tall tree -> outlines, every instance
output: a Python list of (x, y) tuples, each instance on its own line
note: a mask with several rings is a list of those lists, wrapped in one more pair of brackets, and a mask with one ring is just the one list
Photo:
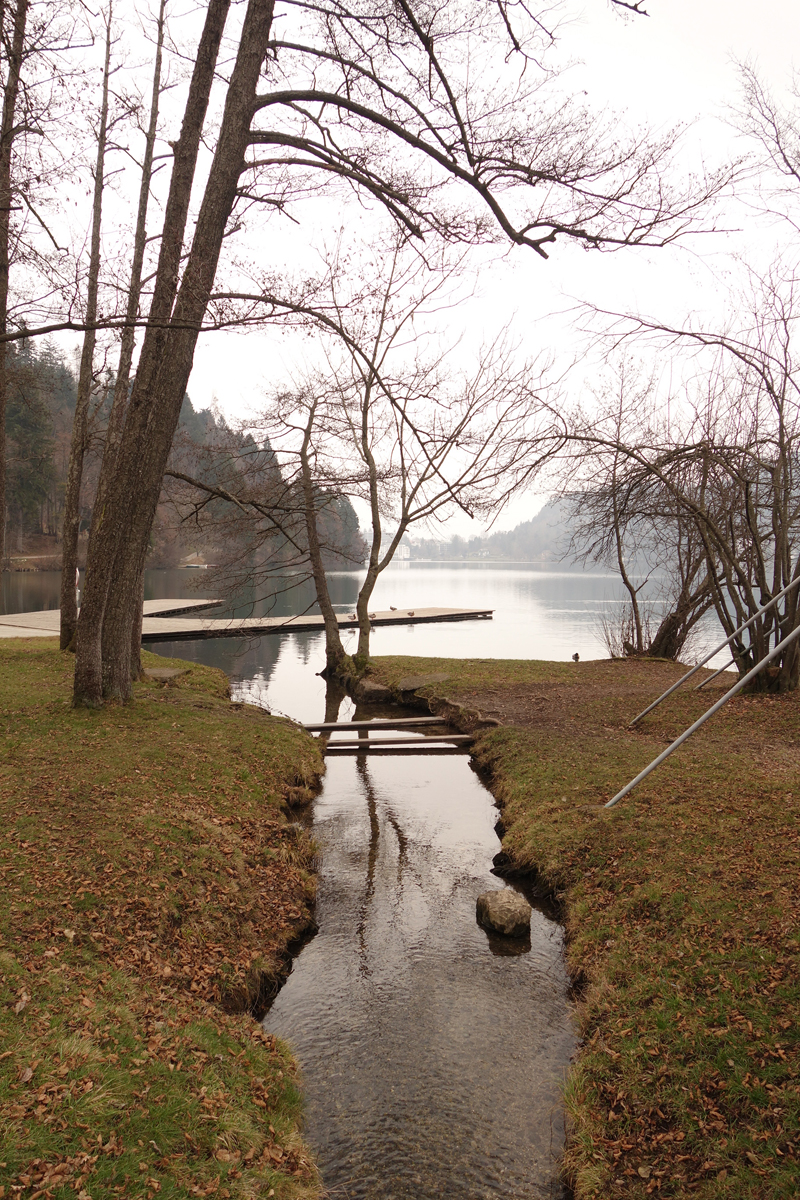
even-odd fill
[(16, 3), (3, 3), (0, 9), (0, 40), (7, 65), (3, 85), (2, 125), (0, 129), (0, 568), (5, 560), (6, 502), (6, 418), (8, 391), (6, 334), (8, 323), (11, 212), (14, 201), (14, 190), (12, 186), (12, 162), (18, 115), (17, 111), (29, 5), (29, 0), (16, 0)]
[(8, 392), (6, 345), (9, 339), (27, 337), (27, 328), (37, 323), (42, 295), (57, 305), (66, 298), (65, 277), (59, 266), (63, 250), (45, 217), (48, 202), (55, 200), (66, 157), (70, 84), (82, 74), (83, 67), (70, 57), (75, 45), (75, 25), (70, 7), (55, 0), (4, 0), (0, 7), (0, 87), (2, 94), (0, 124), (0, 563), (3, 559), (5, 526), (5, 414)]
[(87, 446), (89, 407), (94, 378), (94, 360), (97, 332), (98, 289), (101, 261), (101, 231), (109, 114), (109, 84), (111, 72), (112, 23), (112, 3), (104, 13), (105, 43), (94, 174), (91, 229), (85, 307), (85, 330), (79, 370), (76, 406), (74, 415), (69, 463), (65, 492), (62, 543), (62, 567), (60, 593), (60, 645), (63, 650), (72, 645), (77, 621), (77, 605), (76, 588), (81, 499), (84, 457)]

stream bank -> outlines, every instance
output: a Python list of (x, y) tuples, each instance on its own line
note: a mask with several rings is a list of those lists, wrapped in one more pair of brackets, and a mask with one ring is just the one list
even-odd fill
[[(0, 1029), (0, 1119), (4, 1122), (0, 1195), (71, 1194), (141, 1198), (274, 1195), (285, 1200), (310, 1200), (321, 1193), (316, 1167), (298, 1131), (302, 1107), (294, 1060), (252, 1018), (285, 976), (290, 945), (312, 922), (318, 853), (307, 833), (286, 815), (286, 806), (315, 786), (323, 766), (318, 747), (294, 725), (228, 699), (228, 679), (215, 669), (178, 662), (175, 679), (136, 684), (134, 704), (92, 712), (70, 708), (72, 660), (52, 640), (18, 640), (0, 647), (0, 709), (3, 719), (0, 766)], [(145, 665), (165, 667), (164, 659), (144, 653)]]
[(565, 1089), (570, 1128), (564, 1163), (577, 1200), (657, 1196), (779, 1200), (800, 1193), (800, 948), (796, 881), (800, 860), (800, 716), (798, 695), (738, 697), (622, 804), (607, 812), (600, 806), (712, 702), (714, 690), (678, 692), (637, 730), (628, 730), (629, 719), (681, 673), (678, 664), (640, 661), (571, 663), (398, 657), (373, 660), (372, 677), (396, 692), (403, 677), (446, 672), (448, 680), (421, 690), (412, 702), (441, 712), (444, 705), (497, 719), (503, 726), (482, 734), (473, 751), (502, 807), (505, 851), (559, 897), (565, 917), (567, 965), (580, 993), (581, 1048)]

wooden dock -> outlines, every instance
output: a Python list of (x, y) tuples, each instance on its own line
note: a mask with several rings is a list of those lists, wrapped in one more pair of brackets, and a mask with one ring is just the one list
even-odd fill
[[(227, 637), (245, 637), (304, 632), (324, 632), (323, 616), (304, 615), (285, 617), (224, 618), (152, 618), (144, 620), (142, 642), (147, 643)], [(370, 615), (372, 627), (463, 620), (491, 619), (493, 610), (434, 608), (421, 608), (413, 610), (396, 610), (380, 611)], [(338, 614), (339, 629), (353, 629), (359, 627), (356, 618), (350, 614)]]
[[(55, 609), (0, 615), (0, 638), (51, 637), (59, 635), (60, 623), (60, 609)], [(165, 599), (145, 601), (143, 612), (145, 624), (151, 618), (171, 618), (181, 614), (192, 613), (222, 606), (223, 601), (212, 599), (198, 599), (186, 600)]]
[[(232, 618), (204, 618), (191, 615), (200, 610), (221, 606), (222, 600), (182, 600), (145, 601), (142, 634), (142, 644), (227, 637), (245, 637), (304, 632), (322, 632), (324, 627), (323, 617), (314, 615), (279, 617)], [(372, 627), (412, 624), (492, 619), (492, 609), (419, 608), (414, 610), (387, 610), (370, 614)], [(0, 616), (0, 638), (7, 637), (57, 636), (59, 631), (59, 609)], [(359, 626), (354, 614), (339, 614), (338, 621), (339, 629), (353, 629)]]

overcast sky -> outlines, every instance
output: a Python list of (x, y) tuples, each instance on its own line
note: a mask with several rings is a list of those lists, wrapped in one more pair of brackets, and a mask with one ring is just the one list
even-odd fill
[[(558, 56), (567, 69), (562, 85), (586, 97), (596, 111), (622, 113), (627, 124), (664, 130), (679, 122), (691, 123), (683, 161), (687, 169), (724, 162), (744, 149), (724, 117), (739, 95), (737, 62), (748, 60), (770, 88), (780, 95), (792, 76), (795, 48), (800, 46), (800, 5), (782, 0), (760, 5), (733, 0), (648, 0), (649, 17), (624, 18), (605, 0), (566, 4), (567, 20), (559, 30)], [(547, 263), (528, 249), (513, 248), (488, 260), (483, 251), (477, 298), (446, 315), (445, 339), (473, 346), (510, 321), (522, 354), (553, 353), (566, 362), (578, 356), (586, 365), (570, 376), (573, 391), (590, 385), (599, 368), (598, 352), (587, 358), (575, 326), (577, 303), (587, 301), (615, 311), (636, 311), (678, 322), (692, 312), (710, 319), (719, 314), (732, 252), (767, 257), (776, 233), (760, 226), (742, 206), (719, 214), (718, 221), (730, 231), (697, 237), (685, 246), (661, 250), (588, 253), (573, 245), (555, 245)], [(232, 419), (257, 411), (266, 387), (295, 375), (310, 352), (309, 339), (269, 331), (204, 335), (199, 344), (188, 390), (196, 409), (215, 403)], [(302, 252), (307, 243), (324, 236), (327, 221), (332, 240), (343, 216), (337, 203), (317, 204), (307, 229), (270, 225), (262, 251), (276, 269)], [(521, 498), (502, 516), (500, 527), (510, 527), (534, 513), (541, 502), (530, 496)], [(466, 521), (456, 519), (448, 532), (476, 532)]]
[[(738, 91), (737, 61), (750, 60), (765, 81), (779, 94), (792, 76), (794, 49), (800, 45), (800, 5), (783, 0), (761, 5), (732, 0), (649, 0), (649, 17), (621, 19), (604, 0), (589, 0), (560, 31), (563, 61), (575, 60), (566, 78), (598, 108), (627, 113), (627, 120), (663, 129), (679, 121), (694, 123), (687, 139), (687, 164), (715, 163), (742, 150), (733, 131), (725, 123), (726, 108), (736, 103)], [(479, 301), (450, 316), (454, 339), (466, 324), (470, 336), (492, 333), (502, 322), (513, 318), (516, 335), (531, 353), (547, 347), (569, 357), (577, 345), (571, 314), (575, 300), (585, 299), (606, 307), (679, 319), (685, 312), (713, 313), (730, 251), (769, 240), (770, 234), (751, 228), (748, 214), (738, 211), (721, 220), (732, 232), (695, 239), (687, 248), (595, 254), (567, 246), (556, 247), (546, 264), (527, 249), (515, 249), (481, 274)], [(216, 399), (224, 412), (235, 417), (257, 406), (258, 398), (270, 381), (293, 374), (309, 343), (268, 333), (207, 335), (198, 348), (189, 392), (196, 407), (204, 407)], [(517, 502), (500, 523), (505, 528), (533, 513), (538, 505), (530, 496)], [(340, 215), (332, 205), (331, 227)], [(468, 531), (458, 522), (452, 529)]]

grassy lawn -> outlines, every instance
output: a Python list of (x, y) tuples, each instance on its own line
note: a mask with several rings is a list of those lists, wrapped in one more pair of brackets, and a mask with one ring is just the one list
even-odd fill
[(502, 727), (482, 735), (475, 751), (503, 808), (504, 847), (562, 902), (582, 1045), (565, 1093), (571, 1128), (564, 1165), (577, 1197), (709, 1197), (781, 1200), (800, 1195), (800, 922), (800, 695), (738, 697), (614, 810), (599, 807), (721, 694), (721, 690), (679, 692), (632, 732), (627, 722), (678, 675), (674, 664), (629, 662), (561, 663), (385, 658), (373, 660), (375, 677), (394, 685), (405, 676), (446, 671), (450, 679), (422, 691), (503, 721)]
[(315, 849), (308, 835), (285, 815), (285, 801), (301, 798), (323, 769), (317, 747), (295, 727), (250, 707), (230, 704), (223, 673), (146, 654), (145, 665), (187, 667), (187, 673), (167, 684), (148, 681), (137, 685), (134, 704), (95, 712), (70, 708), (72, 659), (47, 638), (0, 643), (0, 1197), (55, 1198), (148, 1197), (315, 1197), (321, 1194), (317, 1172), (298, 1131), (301, 1102), (294, 1065), (284, 1046), (264, 1034), (253, 1018), (287, 967), (287, 946), (309, 926), (314, 890)]

